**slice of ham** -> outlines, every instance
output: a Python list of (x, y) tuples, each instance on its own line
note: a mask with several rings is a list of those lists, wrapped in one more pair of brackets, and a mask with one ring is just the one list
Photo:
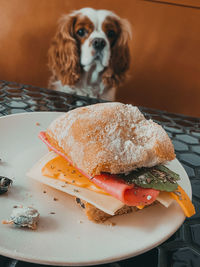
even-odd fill
[[(48, 147), (49, 149), (53, 151), (57, 154), (61, 156), (67, 160), (70, 164), (74, 166), (72, 161), (63, 153), (58, 150), (49, 143), (51, 142), (49, 142), (45, 132), (43, 132), (41, 131), (38, 136)], [(77, 169), (85, 176), (90, 179), (92, 178), (92, 177), (85, 173), (81, 170), (79, 168), (75, 167)]]
[(111, 195), (120, 200), (124, 203), (129, 206), (135, 206), (148, 205), (154, 202), (156, 199), (159, 193), (159, 191), (154, 189), (140, 187), (133, 184), (129, 185), (124, 182), (125, 181), (121, 179), (120, 180), (118, 176), (109, 174), (102, 174), (92, 178), (92, 182), (103, 189), (104, 190)]
[[(118, 199), (128, 206), (149, 205), (155, 201), (160, 191), (153, 189), (139, 187), (133, 184), (131, 185), (126, 184), (123, 180), (118, 177), (119, 176), (108, 174), (103, 174), (92, 177), (76, 167), (82, 174), (91, 180), (95, 184), (101, 188), (114, 197)], [(49, 143), (48, 139), (45, 132), (40, 132), (39, 134), (39, 138), (52, 150), (57, 154), (63, 157), (69, 162), (73, 165), (73, 162), (63, 153), (59, 151)]]

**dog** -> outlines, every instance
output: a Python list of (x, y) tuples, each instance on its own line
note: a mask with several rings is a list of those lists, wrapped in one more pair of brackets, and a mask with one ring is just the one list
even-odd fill
[(79, 10), (74, 11), (68, 15), (62, 16), (59, 22), (59, 26), (55, 36), (53, 39), (48, 52), (48, 66), (52, 74), (49, 83), (49, 88), (60, 91), (70, 93), (75, 93), (79, 95), (107, 100), (114, 101), (117, 87), (125, 80), (130, 63), (130, 57), (129, 42), (131, 38), (131, 27), (129, 22), (125, 19), (121, 18), (111, 11), (105, 10), (97, 10), (90, 8), (84, 8)]

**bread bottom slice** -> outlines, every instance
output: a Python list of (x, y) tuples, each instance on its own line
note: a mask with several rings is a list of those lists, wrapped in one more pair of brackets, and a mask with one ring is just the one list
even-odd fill
[(115, 215), (111, 215), (97, 208), (91, 204), (79, 198), (75, 198), (77, 204), (81, 205), (80, 206), (84, 211), (89, 220), (90, 220), (96, 223), (102, 223), (106, 221), (107, 219), (112, 217), (118, 215), (126, 214), (138, 210), (137, 207), (133, 207), (125, 205), (123, 207), (116, 211)]

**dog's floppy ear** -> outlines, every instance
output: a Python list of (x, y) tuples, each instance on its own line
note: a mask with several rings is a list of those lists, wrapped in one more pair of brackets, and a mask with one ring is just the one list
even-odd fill
[(76, 16), (65, 15), (60, 20), (58, 29), (54, 38), (50, 46), (48, 53), (48, 65), (53, 74), (53, 79), (62, 81), (62, 85), (69, 85), (73, 86), (80, 78), (81, 69), (80, 65), (79, 52), (76, 40), (73, 36), (74, 34), (74, 25), (76, 20)]
[(106, 86), (111, 87), (116, 87), (125, 80), (126, 73), (129, 68), (130, 64), (130, 57), (129, 42), (132, 36), (131, 29), (131, 27), (129, 23), (126, 19), (121, 19), (118, 21), (119, 30), (120, 28), (119, 35), (119, 36), (115, 43), (111, 49), (111, 57), (109, 66), (103, 75), (103, 81)]

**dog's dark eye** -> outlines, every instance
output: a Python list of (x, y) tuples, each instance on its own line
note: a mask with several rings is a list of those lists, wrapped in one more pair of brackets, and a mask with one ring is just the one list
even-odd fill
[(113, 30), (109, 30), (107, 33), (108, 38), (114, 38), (116, 35), (115, 31)]
[(78, 30), (77, 33), (80, 37), (82, 37), (88, 32), (83, 28), (82, 28)]

